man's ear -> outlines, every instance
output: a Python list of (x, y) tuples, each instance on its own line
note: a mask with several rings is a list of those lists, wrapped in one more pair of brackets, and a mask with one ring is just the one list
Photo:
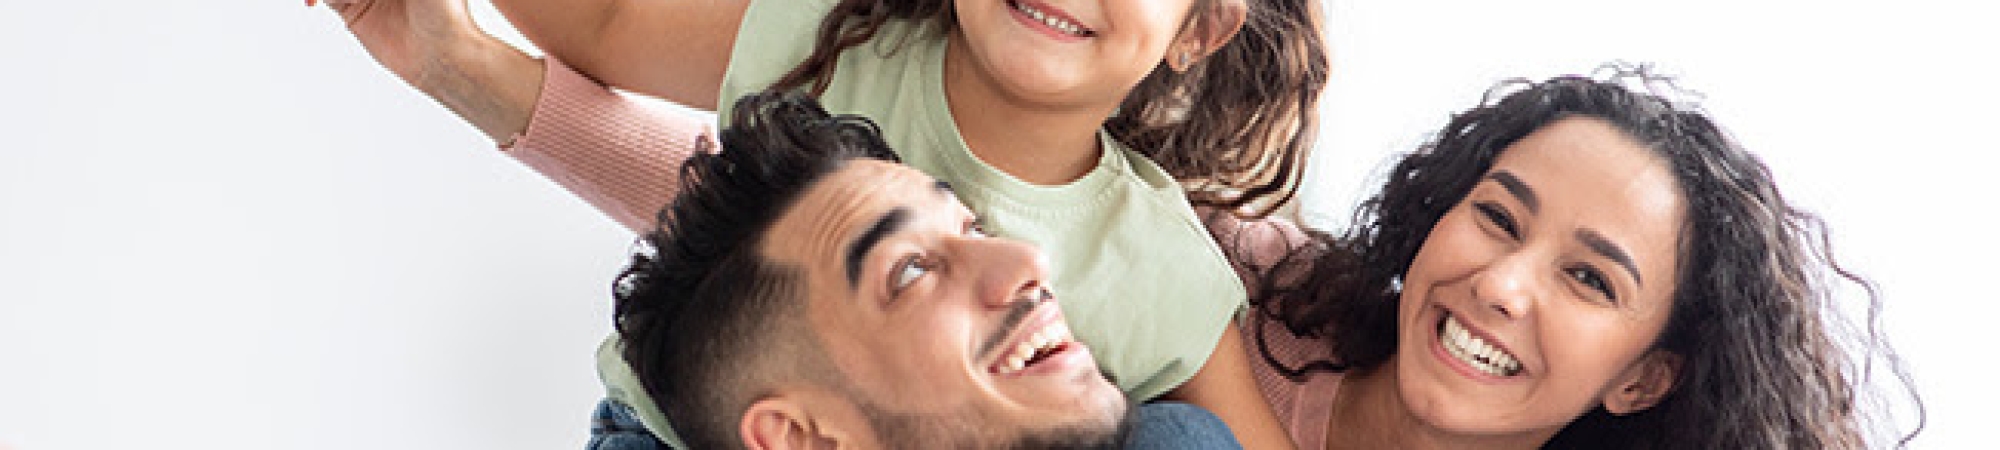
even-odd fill
[(1605, 393), (1602, 402), (1607, 411), (1616, 415), (1627, 415), (1643, 411), (1656, 405), (1674, 389), (1683, 361), (1680, 355), (1671, 352), (1655, 349), (1642, 356), (1615, 381), (1612, 389)]
[(750, 406), (742, 416), (739, 431), (746, 448), (754, 450), (819, 449), (835, 449), (843, 446), (844, 436), (813, 415), (803, 404), (785, 397), (761, 399)]
[(1189, 24), (1175, 40), (1165, 56), (1169, 68), (1177, 72), (1183, 72), (1228, 43), (1242, 28), (1246, 20), (1248, 11), (1247, 0), (1213, 0), (1205, 10), (1191, 11)]

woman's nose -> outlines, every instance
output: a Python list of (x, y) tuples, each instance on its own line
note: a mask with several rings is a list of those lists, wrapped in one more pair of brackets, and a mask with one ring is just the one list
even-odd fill
[(1534, 261), (1527, 254), (1516, 253), (1503, 256), (1484, 268), (1476, 275), (1472, 286), (1474, 299), (1506, 319), (1519, 319), (1530, 313), (1539, 291), (1540, 278)]

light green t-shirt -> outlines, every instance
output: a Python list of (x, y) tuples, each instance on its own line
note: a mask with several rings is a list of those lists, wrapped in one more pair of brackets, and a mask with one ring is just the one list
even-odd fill
[[(903, 162), (951, 184), (959, 199), (980, 216), (988, 233), (1032, 242), (1051, 257), (1054, 289), (1076, 337), (1091, 347), (1099, 365), (1132, 401), (1149, 401), (1182, 384), (1206, 362), (1227, 323), (1243, 303), (1246, 290), (1193, 211), (1180, 185), (1154, 162), (1101, 134), (1102, 156), (1093, 170), (1067, 185), (1047, 186), (1028, 184), (978, 160), (959, 136), (946, 101), (942, 72), (946, 45), (943, 35), (913, 24), (894, 22), (879, 31), (875, 40), (844, 52), (830, 85), (819, 99), (832, 114), (860, 114), (876, 122)], [(749, 5), (721, 92), (722, 117), (726, 122), (733, 99), (765, 89), (810, 54), (817, 28), (835, 0), (758, 0)], [(646, 426), (664, 439), (677, 440), (622, 358), (615, 337), (599, 349), (599, 370), (612, 397), (634, 408)]]

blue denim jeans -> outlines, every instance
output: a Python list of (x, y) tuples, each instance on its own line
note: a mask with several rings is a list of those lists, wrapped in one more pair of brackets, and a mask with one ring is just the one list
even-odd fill
[(1227, 425), (1212, 413), (1198, 406), (1186, 403), (1158, 401), (1139, 405), (1136, 412), (1137, 418), (1122, 448), (1130, 450), (1190, 450), (1205, 449), (1226, 450), (1242, 448)]
[(591, 425), (591, 435), (586, 450), (667, 450), (667, 446), (647, 430), (630, 407), (606, 397), (600, 401), (593, 414)]
[[(1217, 416), (1195, 405), (1177, 402), (1155, 402), (1138, 405), (1134, 426), (1123, 448), (1130, 450), (1218, 450), (1241, 449), (1230, 430)], [(629, 407), (609, 399), (601, 400), (593, 415), (591, 436), (587, 450), (667, 450), (667, 446), (647, 431)]]

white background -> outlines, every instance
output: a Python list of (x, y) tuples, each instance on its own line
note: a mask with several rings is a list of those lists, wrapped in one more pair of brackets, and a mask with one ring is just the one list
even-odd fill
[[(608, 286), (631, 242), (619, 227), (494, 151), (477, 132), (375, 66), (327, 11), (289, 2), (23, 2), (0, 2), (0, 254), (0, 449), (294, 449), (580, 448), (599, 393), (589, 356), (609, 321)], [(1983, 408), (2000, 400), (1986, 381), (1995, 295), (1992, 185), (2000, 67), (1994, 10), (1970, 2), (1786, 2), (1750, 8), (1737, 1), (1703, 0), (1606, 5), (1601, 2), (1334, 2), (1329, 11), (1335, 67), (1304, 213), (1313, 223), (1336, 224), (1390, 153), (1409, 149), (1500, 78), (1585, 72), (1606, 60), (1653, 61), (1705, 93), (1713, 113), (1774, 167), (1788, 195), (1830, 219), (1840, 257), (1883, 285), (1889, 330), (1918, 379), (1932, 418), (1918, 448), (1982, 446)], [(511, 36), (489, 8), (476, 4), (488, 29)]]

